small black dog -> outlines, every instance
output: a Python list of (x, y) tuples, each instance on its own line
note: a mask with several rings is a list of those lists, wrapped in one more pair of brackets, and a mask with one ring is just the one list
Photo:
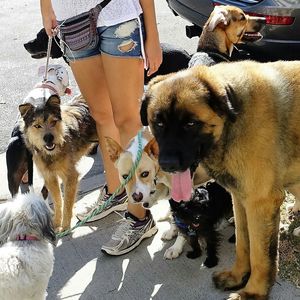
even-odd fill
[[(199, 239), (204, 239), (206, 243), (206, 249), (207, 257), (204, 262), (205, 267), (211, 268), (217, 265), (219, 260), (218, 255), (218, 249), (220, 242), (220, 234), (216, 229), (217, 225), (221, 222), (223, 218), (228, 218), (233, 215), (232, 208), (232, 203), (231, 196), (225, 189), (215, 182), (210, 182), (204, 187), (200, 187), (195, 190), (192, 200), (187, 202), (182, 201), (179, 203), (171, 199), (169, 201), (175, 222), (178, 228), (187, 238), (193, 250), (187, 253), (187, 257), (193, 259), (199, 257), (202, 253), (201, 248), (199, 243)], [(234, 240), (232, 236), (229, 240)]]

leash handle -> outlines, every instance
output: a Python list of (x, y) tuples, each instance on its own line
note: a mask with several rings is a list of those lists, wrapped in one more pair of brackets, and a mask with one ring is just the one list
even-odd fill
[(46, 62), (45, 71), (43, 79), (43, 83), (47, 81), (48, 71), (49, 62), (51, 50), (53, 38), (54, 37), (50, 36), (48, 38), (48, 42), (47, 53)]

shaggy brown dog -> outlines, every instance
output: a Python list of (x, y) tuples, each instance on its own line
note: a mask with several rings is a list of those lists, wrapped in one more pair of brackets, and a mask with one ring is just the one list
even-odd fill
[[(20, 105), (19, 108), (23, 122), (21, 130), (25, 141), (26, 146), (31, 152), (33, 156), (33, 160), (45, 181), (45, 184), (50, 193), (54, 203), (55, 214), (54, 217), (54, 225), (57, 231), (69, 229), (71, 220), (73, 207), (76, 195), (79, 175), (76, 169), (76, 164), (82, 156), (86, 154), (93, 146), (92, 142), (97, 140), (95, 123), (91, 116), (87, 104), (80, 95), (69, 103), (60, 106), (60, 98), (53, 94), (49, 99), (39, 98), (27, 103)], [(62, 201), (61, 191), (59, 185), (59, 178), (61, 178), (64, 185), (64, 201)]]
[(236, 230), (236, 260), (232, 270), (216, 273), (213, 277), (216, 287), (224, 289), (231, 289), (246, 286), (232, 295), (228, 299), (268, 299), (269, 290), (274, 282), (277, 270), (277, 259), (280, 206), (284, 198), (284, 189), (290, 190), (299, 200), (300, 192), (300, 62), (290, 62), (260, 63), (245, 61), (233, 63), (222, 63), (211, 67), (199, 66), (170, 75), (155, 78), (151, 82), (141, 109), (141, 115), (144, 126), (149, 123), (159, 146), (159, 163), (164, 171), (175, 172), (173, 176), (181, 178), (175, 182), (187, 183), (186, 170), (200, 162), (209, 174), (232, 193), (234, 206)]

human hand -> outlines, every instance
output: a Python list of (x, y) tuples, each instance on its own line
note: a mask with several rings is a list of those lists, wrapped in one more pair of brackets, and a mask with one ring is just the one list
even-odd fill
[(146, 60), (147, 72), (147, 76), (150, 76), (157, 71), (160, 66), (162, 62), (162, 50), (158, 39), (152, 40), (147, 38), (145, 42), (145, 50)]
[(54, 36), (56, 33), (54, 31), (58, 24), (56, 18), (56, 17), (51, 4), (51, 0), (40, 0), (40, 5), (43, 22), (43, 25), (48, 36)]

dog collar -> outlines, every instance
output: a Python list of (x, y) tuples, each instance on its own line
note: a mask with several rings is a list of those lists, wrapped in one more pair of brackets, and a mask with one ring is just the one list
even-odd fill
[(37, 88), (46, 88), (52, 91), (53, 93), (54, 91), (54, 94), (58, 95), (58, 93), (57, 89), (53, 86), (49, 84), (45, 83), (40, 83), (42, 84), (38, 84), (34, 87)]
[(26, 235), (17, 235), (16, 240), (19, 241), (32, 240), (30, 241), (35, 240), (39, 240), (36, 236), (32, 235), (28, 235), (24, 234)]
[[(52, 91), (53, 93), (54, 91), (54, 95), (59, 95), (59, 91), (56, 89), (54, 85), (46, 83), (40, 83), (35, 86), (35, 88), (46, 88)], [(71, 90), (70, 88), (66, 88), (64, 92), (64, 93), (69, 95), (71, 94)]]

